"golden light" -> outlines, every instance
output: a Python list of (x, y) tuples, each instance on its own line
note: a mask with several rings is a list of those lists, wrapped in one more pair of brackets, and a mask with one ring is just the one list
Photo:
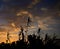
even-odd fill
[(27, 11), (21, 11), (16, 14), (17, 16), (24, 15), (28, 15), (31, 19), (33, 17), (31, 13)]
[(0, 32), (0, 44), (2, 42), (6, 43), (7, 37), (7, 31), (9, 30), (10, 42), (10, 43), (14, 41), (17, 41), (18, 39), (18, 35), (17, 35), (20, 30), (20, 28), (16, 27), (15, 23), (14, 22), (9, 25), (11, 26), (6, 27), (8, 26), (5, 26), (5, 30), (2, 31), (4, 32)]
[(15, 28), (14, 31), (16, 32), (20, 31), (20, 28)]
[(14, 23), (12, 23), (10, 24), (14, 27), (16, 27)]

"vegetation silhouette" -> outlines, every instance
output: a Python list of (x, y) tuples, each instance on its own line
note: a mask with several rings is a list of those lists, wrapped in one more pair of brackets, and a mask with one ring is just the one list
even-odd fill
[[(59, 42), (55, 41), (57, 40), (55, 34), (51, 39), (46, 33), (45, 38), (45, 40), (43, 41), (40, 36), (36, 36), (35, 34), (31, 35), (28, 35), (28, 42), (25, 42), (24, 39), (24, 33), (22, 33), (23, 37), (22, 35), (22, 40), (20, 40), (10, 43), (3, 43), (5, 42), (0, 43), (0, 48), (2, 49), (7, 48), (11, 48), (9, 49), (14, 48), (19, 48), (23, 49), (21, 48), (25, 49), (25, 48), (27, 49), (32, 48), (39, 49), (43, 49), (47, 48), (45, 49), (52, 48), (54, 49), (57, 48), (59, 49), (60, 47), (60, 43), (59, 45), (60, 40), (60, 39), (58, 40)], [(19, 39), (20, 39), (20, 38), (19, 37)], [(58, 43), (58, 44), (57, 45), (57, 43)]]
[(8, 31), (7, 34), (7, 38), (6, 43), (9, 43), (10, 41), (10, 35)]
[[(57, 48), (57, 49), (60, 49), (60, 39), (58, 39), (56, 38), (55, 33), (52, 38), (50, 36), (48, 36), (48, 34), (45, 35), (45, 39), (43, 40), (43, 39), (42, 40), (39, 34), (40, 34), (40, 30), (41, 30), (41, 28), (38, 28), (37, 34), (38, 33), (38, 36), (35, 35), (34, 33), (33, 35), (27, 35), (27, 39), (28, 41), (26, 42), (24, 37), (25, 37), (23, 31), (25, 30), (23, 28), (22, 26), (20, 26), (21, 29), (20, 29), (21, 31), (19, 32), (18, 36), (19, 38), (18, 38), (19, 40), (14, 42), (15, 42), (9, 43), (11, 41), (9, 40), (9, 32), (7, 32), (7, 43), (4, 43), (4, 42), (0, 43), (0, 49), (11, 49), (14, 48), (15, 49), (15, 48), (18, 49), (19, 47), (20, 49), (29, 49), (29, 48), (32, 49), (33, 48), (33, 49), (45, 49), (46, 48), (46, 49), (50, 49), (53, 48), (53, 49), (56, 49)], [(30, 23), (31, 23), (30, 17), (28, 17), (28, 21), (27, 21), (27, 30), (26, 33), (27, 33), (28, 30), (28, 27), (30, 27)], [(22, 39), (20, 40), (20, 35), (22, 35)], [(8, 41), (9, 41), (9, 42)]]

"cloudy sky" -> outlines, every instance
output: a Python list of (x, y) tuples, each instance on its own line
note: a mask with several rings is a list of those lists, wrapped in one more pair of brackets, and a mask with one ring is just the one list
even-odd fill
[[(32, 22), (30, 23), (32, 24), (30, 29), (29, 27), (28, 35), (29, 34), (35, 33), (35, 35), (39, 26), (41, 29), (41, 35), (43, 38), (46, 33), (47, 33), (51, 35), (55, 33), (59, 39), (60, 37), (60, 1), (58, 0), (0, 0), (0, 39), (1, 37), (0, 42), (2, 42), (6, 41), (6, 32), (9, 30), (11, 36), (11, 40), (12, 38), (15, 39), (11, 41), (17, 40), (18, 36), (17, 38), (17, 35), (19, 31), (19, 26), (21, 26), (21, 25), (25, 28), (26, 28), (27, 18), (27, 17), (31, 17)], [(3, 38), (5, 39), (2, 39)]]

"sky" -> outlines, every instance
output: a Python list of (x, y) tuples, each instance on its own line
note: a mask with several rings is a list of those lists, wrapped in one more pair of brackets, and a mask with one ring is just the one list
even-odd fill
[[(47, 32), (49, 35), (53, 35), (55, 33), (58, 38), (60, 38), (60, 1), (58, 0), (0, 0), (0, 39), (1, 37), (0, 42), (5, 42), (6, 40), (6, 33), (9, 31), (11, 37), (11, 41), (19, 40), (18, 39), (18, 33), (20, 29), (20, 26), (23, 26), (26, 31), (27, 16), (28, 17), (30, 17), (32, 21), (31, 23), (31, 27), (29, 29), (28, 34), (33, 34), (33, 33), (37, 34), (37, 30), (40, 26), (41, 29), (41, 33), (40, 31), (41, 37), (44, 37)], [(25, 35), (25, 32), (24, 33)]]

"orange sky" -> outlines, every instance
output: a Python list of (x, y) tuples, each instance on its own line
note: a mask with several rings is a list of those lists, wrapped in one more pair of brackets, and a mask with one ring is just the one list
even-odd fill
[[(9, 23), (10, 26), (6, 26), (5, 29), (7, 30), (3, 31), (3, 34), (1, 31), (0, 37), (0, 39), (1, 37), (0, 42), (6, 42), (6, 37), (7, 39), (6, 34), (8, 30), (9, 32), (11, 37), (10, 38), (11, 42), (19, 40), (18, 39), (18, 33), (20, 30), (21, 29), (17, 27), (15, 23), (16, 22)], [(18, 17), (23, 17), (21, 16), (26, 15), (24, 18), (27, 16), (29, 16), (32, 20), (34, 24), (33, 15), (27, 11), (22, 10), (20, 11), (16, 14), (17, 16)], [(42, 20), (38, 20), (38, 26), (32, 25), (31, 28), (34, 28), (39, 27), (43, 30), (47, 30), (49, 29), (45, 26), (48, 26), (48, 24), (44, 24)], [(35, 20), (36, 19), (39, 19), (37, 18), (41, 19), (41, 18), (36, 16)], [(50, 19), (50, 17), (46, 18), (44, 19)], [(33, 32), (31, 29), (30, 28), (30, 32)], [(20, 19), (21, 19), (22, 18), (20, 18)], [(17, 18), (17, 20), (18, 20), (18, 19)], [(25, 22), (25, 21), (24, 20), (24, 22)], [(12, 29), (12, 30), (11, 31), (11, 29)], [(31, 33), (31, 34), (32, 34), (33, 33)]]
[[(25, 28), (26, 24), (27, 19), (26, 21), (25, 18), (25, 17), (29, 16), (30, 17), (32, 21), (32, 26), (28, 29), (30, 30), (29, 33), (27, 34), (33, 34), (31, 33), (30, 32), (34, 32), (35, 31), (36, 33), (36, 30), (33, 30), (39, 27), (43, 30), (49, 30), (54, 28), (48, 28), (49, 24), (55, 24), (56, 23), (52, 18), (52, 16), (47, 15), (48, 14), (42, 15), (42, 17), (38, 16), (34, 16), (29, 12), (25, 10), (22, 10), (20, 11), (15, 14), (16, 16), (16, 21), (13, 21), (8, 24), (8, 25), (2, 27), (4, 28), (2, 32), (0, 29), (0, 44), (2, 42), (6, 42), (6, 33), (9, 31), (11, 37), (10, 38), (11, 42), (19, 40), (18, 39), (18, 33), (20, 30), (19, 22), (20, 24), (23, 24), (23, 26), (26, 31), (26, 26)], [(43, 17), (44, 16), (46, 15), (49, 17)], [(22, 23), (21, 22), (19, 21), (23, 20)], [(42, 8), (45, 10), (47, 9)], [(23, 18), (24, 19), (21, 18), (22, 16)], [(42, 35), (43, 37), (45, 36), (43, 35)], [(48, 23), (43, 23), (46, 22)], [(32, 28), (34, 29), (29, 29)], [(17, 19), (17, 17), (18, 17), (18, 18)], [(20, 18), (19, 19), (19, 17), (20, 17)], [(35, 24), (34, 25), (34, 23), (35, 23)], [(24, 27), (24, 25), (25, 25), (25, 26)]]

